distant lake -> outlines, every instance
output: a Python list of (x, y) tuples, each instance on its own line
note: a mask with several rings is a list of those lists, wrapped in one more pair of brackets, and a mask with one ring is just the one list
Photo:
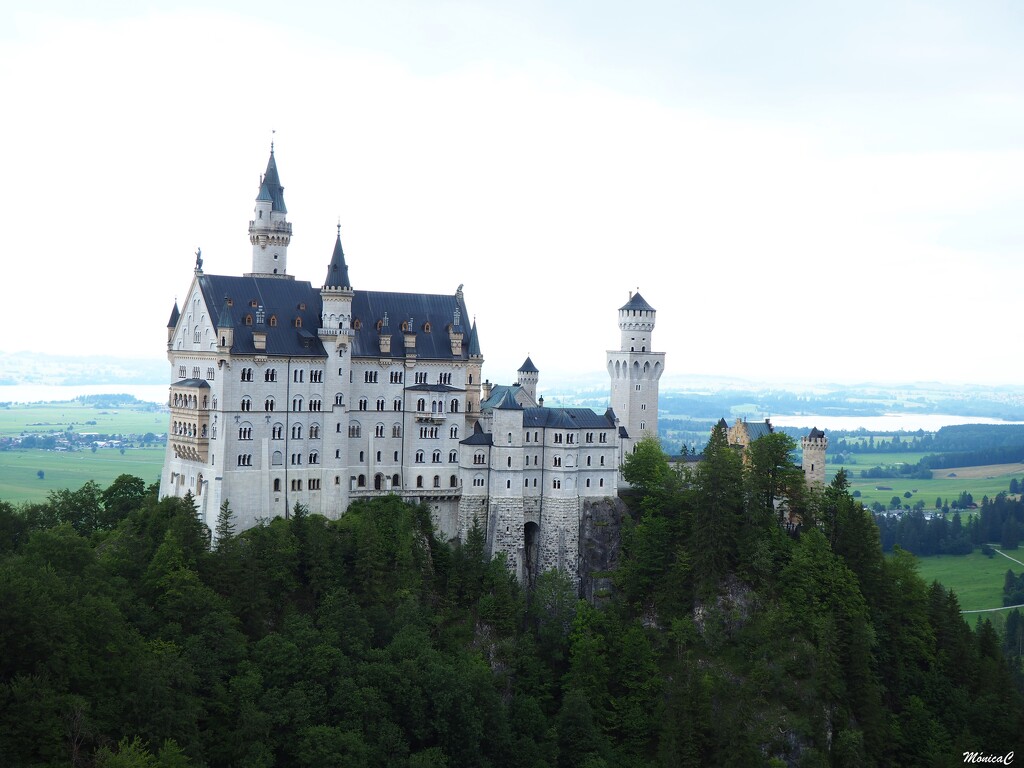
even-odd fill
[(110, 394), (129, 394), (140, 400), (159, 403), (166, 403), (168, 398), (169, 384), (144, 385), (134, 384), (112, 384), (71, 386), (37, 385), (22, 385), (0, 386), (0, 402), (32, 403), (37, 402), (58, 402), (69, 401), (83, 395)]
[(1008, 421), (985, 417), (935, 414), (895, 413), (876, 416), (796, 415), (778, 415), (770, 417), (772, 424), (776, 426), (811, 428), (815, 427), (827, 431), (854, 431), (861, 428), (878, 432), (903, 430), (909, 432), (920, 430), (933, 433), (944, 426), (967, 424), (1019, 424), (1024, 422)]

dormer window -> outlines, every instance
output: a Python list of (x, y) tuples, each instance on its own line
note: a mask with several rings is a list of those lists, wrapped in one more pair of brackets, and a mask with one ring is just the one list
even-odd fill
[(355, 330), (360, 330), (361, 328), (361, 320), (355, 317), (352, 321), (352, 328)]
[(271, 315), (269, 319), (269, 324), (272, 328), (277, 326), (277, 319), (276, 315)]
[(431, 333), (431, 325), (429, 321), (424, 323), (423, 327), (423, 331), (427, 333)]
[(300, 317), (296, 317), (294, 323), (294, 327), (297, 328), (301, 328), (302, 326), (302, 318)]
[(247, 314), (244, 319), (244, 324), (247, 326), (251, 326), (253, 323), (253, 317), (251, 314)]
[(250, 307), (255, 308), (258, 306), (258, 302), (255, 298), (250, 301)]
[(401, 324), (401, 330), (406, 333), (409, 329), (409, 325), (408, 321), (403, 321)]

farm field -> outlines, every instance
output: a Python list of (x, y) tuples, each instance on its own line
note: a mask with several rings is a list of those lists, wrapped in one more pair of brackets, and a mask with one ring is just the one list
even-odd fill
[[(1024, 567), (1017, 564), (998, 554), (990, 558), (976, 550), (968, 555), (938, 555), (919, 558), (919, 573), (926, 582), (938, 581), (946, 587), (956, 591), (962, 610), (979, 610), (1002, 607), (1002, 591), (1006, 570), (1011, 569), (1020, 574)], [(1008, 556), (1024, 561), (1024, 550), (1007, 551)], [(987, 614), (994, 622), (1000, 613)]]
[[(15, 503), (30, 501), (45, 501), (48, 491), (63, 489), (77, 489), (91, 479), (104, 488), (121, 474), (128, 474), (140, 477), (148, 484), (158, 481), (164, 457), (164, 446), (126, 449), (124, 455), (114, 448), (98, 449), (94, 454), (90, 451), (60, 452), (39, 449), (0, 451), (0, 500)], [(44, 473), (43, 479), (37, 477), (40, 470)]]
[[(899, 496), (904, 504), (912, 505), (919, 500), (925, 500), (925, 511), (934, 510), (936, 497), (952, 501), (965, 491), (970, 493), (978, 505), (986, 494), (991, 498), (1001, 492), (1008, 491), (1010, 480), (1015, 477), (1019, 480), (1024, 478), (1024, 464), (1018, 463), (934, 470), (932, 479), (895, 478), (867, 479), (858, 477), (858, 468), (846, 466), (851, 491), (860, 491), (859, 501), (870, 507), (872, 502), (877, 501), (887, 506), (892, 496)], [(827, 469), (827, 475), (831, 478), (840, 467), (831, 465)], [(911, 499), (903, 498), (906, 491), (912, 492)], [(891, 490), (876, 490), (880, 486)]]
[(166, 412), (142, 408), (100, 408), (73, 402), (54, 403), (14, 404), (0, 409), (0, 437), (12, 437), (27, 433), (48, 433), (65, 430), (69, 427), (76, 433), (102, 433), (143, 434), (148, 433), (161, 434), (167, 431), (168, 417)]

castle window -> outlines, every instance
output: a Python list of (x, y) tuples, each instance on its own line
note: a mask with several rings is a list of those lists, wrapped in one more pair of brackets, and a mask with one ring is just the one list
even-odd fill
[(247, 326), (252, 326), (253, 324), (253, 316), (250, 314), (246, 314), (244, 320), (244, 324)]
[(383, 398), (379, 398), (376, 402), (376, 411), (385, 411), (385, 401)]
[(357, 487), (366, 487), (366, 479), (364, 474), (359, 474), (357, 481)]
[(281, 479), (279, 478), (275, 478), (274, 481), (273, 488), (274, 492), (280, 492), (281, 488)]
[(421, 450), (415, 452), (415, 463), (423, 463), (424, 459), (424, 452)]
[(294, 397), (292, 404), (292, 410), (297, 412), (302, 411), (303, 399), (300, 397)]
[[(453, 450), (449, 452), (449, 460), (448, 458), (449, 463), (456, 463), (458, 460), (458, 456), (457, 451)], [(813, 464), (812, 467), (813, 470)]]
[(599, 485), (600, 487), (604, 487), (604, 480), (603, 478), (599, 480)]
[(282, 439), (283, 431), (283, 425), (279, 424), (275, 424), (272, 428), (272, 440), (278, 440)]
[(381, 462), (382, 456), (382, 455), (381, 451), (377, 451), (375, 457), (376, 462)]
[(424, 323), (423, 327), (423, 331), (427, 333), (431, 333), (431, 325), (429, 321)]
[(432, 463), (440, 463), (441, 459), (441, 450), (434, 450), (432, 454)]
[(401, 438), (401, 426), (398, 424), (394, 424), (392, 427), (392, 437), (397, 438)]
[(393, 411), (402, 411), (402, 403), (401, 399), (397, 398), (393, 400)]
[(361, 398), (358, 402), (358, 410), (363, 411), (367, 411), (368, 401), (366, 398)]
[(459, 404), (458, 399), (452, 399), (451, 404), (450, 411), (453, 413), (457, 413), (459, 410)]
[(512, 442), (512, 432), (508, 432), (507, 435), (507, 440), (508, 444), (511, 444)]
[(605, 458), (606, 457), (602, 456), (600, 458), (600, 466), (605, 466)]
[(457, 479), (456, 475), (451, 475), (450, 478), (450, 487), (453, 488), (457, 487)]
[(380, 423), (375, 426), (375, 437), (379, 438), (383, 438), (385, 435), (385, 425)]
[(457, 439), (459, 435), (459, 431), (457, 426), (452, 426), (450, 429), (450, 439)]
[(527, 430), (525, 437), (525, 442), (530, 442), (530, 434)]
[(321, 411), (322, 403), (321, 399), (310, 399), (308, 410), (317, 412)]
[(294, 321), (294, 327), (297, 328), (301, 328), (302, 326), (302, 318), (298, 316), (297, 316)]
[(440, 488), (440, 477), (439, 475), (435, 475), (433, 479), (433, 487), (436, 488)]
[(268, 322), (269, 326), (274, 327), (276, 327), (278, 323), (278, 319), (277, 319), (276, 315), (271, 315), (269, 318)]
[(599, 438), (599, 442), (602, 443), (606, 443), (607, 441), (607, 433), (603, 432), (601, 432)]
[(309, 464), (315, 465), (319, 463), (319, 453), (315, 452), (310, 453), (308, 458)]
[(362, 463), (365, 461), (365, 452), (360, 450), (359, 455), (359, 462)]
[(320, 426), (317, 424), (310, 425), (309, 436), (312, 439), (319, 439), (320, 435)]
[(300, 369), (296, 369), (293, 373), (293, 382), (299, 383), (303, 382), (304, 378), (304, 371)]
[(361, 434), (361, 425), (357, 422), (350, 423), (348, 433), (350, 438), (359, 438)]
[(511, 488), (511, 480), (506, 480), (506, 488), (509, 489)]
[(553, 482), (553, 486), (552, 484), (553, 489), (560, 489), (561, 487), (561, 480), (559, 479), (554, 479)]
[(194, 342), (197, 343), (201, 342), (201, 330), (197, 327), (194, 332)]
[(421, 476), (417, 476), (416, 483), (416, 487), (418, 488), (422, 488), (423, 486), (423, 477)]
[(425, 399), (420, 397), (417, 401), (417, 412), (425, 412)]
[(178, 375), (180, 379), (186, 378), (187, 374), (187, 367), (183, 365), (178, 367)]
[(485, 454), (481, 451), (477, 451), (474, 455), (473, 463), (477, 465), (482, 465), (486, 463), (486, 459)]
[(352, 328), (355, 330), (360, 330), (361, 328), (361, 320), (357, 318), (356, 318), (352, 320)]
[(561, 467), (562, 465), (562, 458), (557, 456), (553, 458), (553, 466), (556, 467)]
[(644, 404), (641, 404), (641, 410), (646, 410), (646, 403), (642, 403)]
[(251, 399), (248, 397), (244, 397), (241, 402), (241, 410), (246, 412), (251, 410)]
[(270, 397), (265, 400), (265, 411), (270, 412), (274, 412), (275, 403), (274, 398)]
[(302, 439), (302, 424), (292, 425), (291, 431), (291, 435), (292, 439)]
[(591, 456), (587, 456), (586, 459), (586, 466), (591, 466)]
[(510, 469), (512, 466), (512, 459), (510, 455), (508, 458), (507, 456), (507, 465)]
[(400, 483), (400, 478), (398, 474), (397, 473), (392, 476), (392, 487), (395, 488), (399, 487)]
[(585, 483), (586, 487), (589, 488), (591, 484), (591, 482), (589, 478), (588, 478)]
[(473, 477), (473, 487), (483, 487), (485, 483), (484, 478), (478, 475)]
[(646, 427), (645, 422), (641, 421), (639, 427), (641, 431), (645, 429)]

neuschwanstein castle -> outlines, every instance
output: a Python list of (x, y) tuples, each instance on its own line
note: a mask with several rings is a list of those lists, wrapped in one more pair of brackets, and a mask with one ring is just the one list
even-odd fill
[(475, 520), (483, 527), (490, 553), (503, 552), (521, 579), (553, 566), (577, 576), (580, 521), (586, 506), (617, 495), (621, 459), (644, 433), (657, 434), (659, 379), (664, 369), (664, 353), (652, 351), (655, 310), (636, 292), (618, 311), (620, 347), (607, 353), (612, 405), (604, 414), (581, 408), (550, 408), (537, 398), (539, 370), (527, 356), (514, 385), (493, 386), (481, 376), (484, 359), (475, 320), (471, 325), (462, 286), (446, 295), (361, 290), (352, 286), (339, 232), (321, 287), (296, 279), (286, 271), (291, 229), (272, 145), (249, 227), (253, 271), (240, 276), (205, 274), (200, 254), (182, 307), (175, 303), (168, 325), (167, 348), (172, 370), (168, 446), (161, 479), (161, 496), (192, 494), (207, 525), (213, 530), (221, 502), (229, 501), (240, 530), (276, 516), (286, 516), (296, 503), (331, 519), (341, 516), (352, 501), (389, 493), (430, 506), (438, 530), (450, 539), (463, 536)]

